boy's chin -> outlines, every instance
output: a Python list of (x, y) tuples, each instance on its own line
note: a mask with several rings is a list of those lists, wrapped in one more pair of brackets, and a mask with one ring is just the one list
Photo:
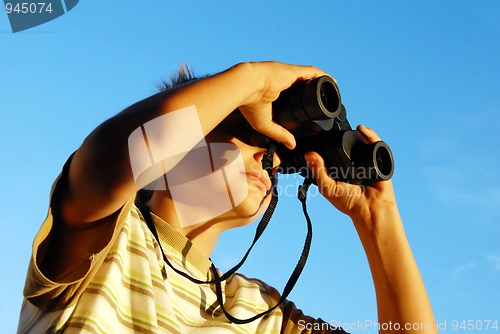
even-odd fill
[(236, 215), (236, 216), (242, 220), (247, 220), (246, 224), (241, 224), (244, 225), (248, 224), (254, 221), (262, 215), (265, 211), (269, 205), (271, 197), (267, 196), (266, 198), (255, 196), (249, 196), (240, 204), (233, 209), (233, 211)]

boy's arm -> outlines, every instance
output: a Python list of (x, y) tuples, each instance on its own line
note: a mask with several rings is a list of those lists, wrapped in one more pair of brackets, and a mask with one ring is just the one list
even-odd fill
[(134, 180), (128, 144), (129, 137), (136, 130), (149, 121), (189, 107), (197, 111), (193, 122), (199, 122), (198, 131), (168, 131), (183, 125), (183, 117), (171, 117), (166, 129), (160, 128), (161, 138), (158, 143), (149, 142), (150, 146), (155, 146), (161, 150), (164, 143), (191, 143), (182, 149), (187, 152), (236, 108), (240, 110), (254, 128), (266, 135), (291, 147), (295, 145), (294, 137), (282, 127), (272, 122), (271, 104), (279, 95), (281, 91), (289, 87), (297, 80), (312, 78), (327, 74), (313, 67), (290, 65), (273, 62), (242, 63), (216, 75), (195, 81), (155, 95), (135, 104), (101, 124), (86, 139), (71, 159), (66, 177), (58, 182), (57, 196), (53, 197), (51, 207), (54, 218), (54, 227), (35, 261), (45, 275), (54, 280), (63, 277), (66, 281), (82, 278), (90, 266), (89, 251), (98, 251), (108, 243), (113, 233), (120, 209), (140, 188)]
[[(291, 147), (295, 145), (294, 137), (282, 127), (272, 122), (271, 103), (278, 97), (280, 92), (290, 86), (299, 79), (308, 79), (326, 74), (314, 67), (298, 66), (272, 62), (246, 63), (239, 64), (219, 74), (190, 83), (168, 92), (159, 93), (130, 107), (102, 124), (89, 135), (76, 153), (70, 166), (67, 188), (60, 204), (60, 215), (65, 224), (72, 228), (89, 227), (86, 224), (98, 221), (117, 211), (138, 189), (133, 177), (128, 148), (128, 139), (133, 131), (151, 120), (186, 107), (195, 106), (203, 135), (207, 134), (235, 109), (239, 108), (253, 127), (264, 134)], [(181, 142), (187, 140), (195, 143), (203, 138), (187, 138), (200, 134), (184, 133), (182, 138), (169, 138), (166, 132), (167, 140), (174, 142)]]
[[(360, 186), (334, 181), (326, 174), (323, 159), (316, 153), (307, 153), (306, 158), (317, 180), (320, 191), (330, 202), (342, 212), (350, 216), (352, 220), (365, 250), (373, 277), (377, 297), (378, 319), (382, 329), (387, 328), (389, 332), (399, 329), (409, 332), (418, 332), (437, 333), (435, 321), (430, 302), (422, 279), (405, 234), (402, 222), (397, 207), (391, 181), (378, 182), (370, 186)], [(373, 130), (361, 126), (357, 128), (372, 142), (380, 140)]]

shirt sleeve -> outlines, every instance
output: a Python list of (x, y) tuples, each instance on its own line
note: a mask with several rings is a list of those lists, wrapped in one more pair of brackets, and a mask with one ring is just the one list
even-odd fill
[[(292, 301), (286, 300), (279, 306), (282, 314), (282, 327), (280, 333), (285, 334), (316, 334), (339, 333), (348, 333), (340, 327), (334, 327), (320, 318), (316, 318), (306, 315), (299, 309), (296, 306)], [(261, 281), (260, 282), (266, 291), (266, 294), (276, 302), (280, 299), (280, 293), (274, 288)]]
[(34, 239), (32, 247), (32, 253), (28, 269), (23, 293), (25, 298), (35, 306), (44, 311), (54, 311), (69, 307), (74, 304), (86, 287), (95, 272), (99, 266), (104, 260), (111, 247), (113, 241), (117, 235), (123, 220), (122, 216), (130, 211), (133, 203), (133, 197), (128, 201), (116, 216), (117, 217), (113, 233), (108, 235), (109, 240), (102, 240), (98, 243), (105, 246), (93, 253), (89, 254), (88, 258), (82, 261), (81, 271), (75, 276), (73, 272), (70, 280), (59, 276), (58, 281), (50, 280), (40, 267), (51, 241), (51, 237), (58, 223), (55, 207), (59, 201), (61, 194), (61, 189), (66, 186), (68, 175), (69, 166), (73, 156), (71, 156), (65, 164), (61, 173), (57, 178), (52, 186), (50, 198), (50, 204), (47, 216)]
[(338, 333), (347, 333), (341, 327), (339, 328), (334, 327), (320, 318), (315, 318), (303, 314), (301, 310), (297, 308), (293, 302), (286, 300), (281, 307), (283, 314), (283, 321), (281, 333), (287, 334), (306, 333), (315, 334)]

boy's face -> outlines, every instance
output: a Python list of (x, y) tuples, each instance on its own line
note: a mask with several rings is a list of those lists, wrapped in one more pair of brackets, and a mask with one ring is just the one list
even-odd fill
[[(220, 157), (222, 162), (220, 166), (215, 162), (216, 167), (220, 167), (225, 170), (226, 176), (225, 181), (225, 187), (230, 190), (233, 198), (233, 205), (231, 209), (221, 215), (221, 218), (227, 217), (232, 219), (234, 226), (230, 227), (245, 225), (252, 222), (265, 211), (269, 204), (271, 196), (269, 196), (272, 185), (269, 175), (262, 167), (262, 160), (268, 149), (268, 142), (265, 137), (254, 132), (250, 129), (240, 126), (225, 126), (222, 124), (206, 137), (206, 141), (210, 147), (217, 146), (225, 147), (227, 150), (212, 150), (217, 153), (217, 157), (213, 157), (215, 161)], [(239, 158), (242, 164), (234, 164), (237, 168), (226, 168), (221, 165), (225, 162), (234, 161)], [(274, 154), (273, 167), (278, 166), (281, 160)], [(239, 200), (235, 199), (240, 195)], [(250, 134), (253, 138), (248, 138)]]
[[(251, 223), (266, 210), (269, 204), (271, 196), (269, 196), (272, 185), (269, 175), (262, 167), (262, 160), (268, 149), (268, 142), (265, 137), (239, 123), (223, 122), (202, 141), (179, 159), (177, 163), (165, 174), (164, 178), (157, 180), (161, 184), (166, 185), (167, 190), (164, 194), (173, 205), (179, 226), (183, 228), (207, 222), (217, 222), (217, 226), (226, 229)], [(279, 159), (275, 154), (273, 166), (279, 165)]]

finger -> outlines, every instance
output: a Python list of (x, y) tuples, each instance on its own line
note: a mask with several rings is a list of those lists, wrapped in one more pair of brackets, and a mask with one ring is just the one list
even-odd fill
[[(312, 66), (307, 66), (297, 65), (297, 69), (296, 76), (299, 80), (304, 80), (311, 79), (322, 76), (326, 75), (331, 77), (328, 73), (316, 67)], [(336, 80), (332, 78), (335, 82), (336, 82)]]
[(317, 183), (320, 193), (339, 209), (344, 212), (347, 207), (352, 207), (354, 201), (358, 198), (363, 195), (364, 190), (363, 187), (342, 182), (337, 182), (328, 175), (327, 170), (325, 166), (324, 161), (320, 155), (314, 152), (310, 152), (304, 155), (309, 167), (312, 171)]
[(365, 126), (360, 124), (360, 125), (357, 126), (357, 130), (359, 130), (370, 142), (374, 142), (381, 141), (381, 139), (374, 130)]
[[(287, 148), (291, 149), (295, 148), (296, 144), (294, 136), (287, 130), (283, 127), (276, 123), (272, 120), (272, 116), (271, 104), (260, 109), (256, 109), (254, 108), (250, 111), (243, 107), (240, 107), (240, 111), (252, 127), (257, 131), (271, 139), (284, 144)], [(259, 115), (259, 118), (254, 116)]]
[(308, 165), (311, 170), (316, 181), (319, 189), (321, 193), (325, 196), (330, 197), (334, 197), (337, 186), (336, 181), (331, 178), (327, 173), (325, 166), (324, 161), (320, 155), (315, 152), (309, 152), (304, 156), (306, 160)]
[(264, 135), (276, 141), (284, 144), (290, 150), (295, 148), (296, 142), (295, 138), (292, 133), (287, 130), (283, 127), (274, 122), (271, 122), (266, 125), (256, 129)]
[(300, 75), (296, 76), (298, 77), (297, 81), (314, 79), (322, 76), (326, 76), (330, 77), (337, 85), (337, 80), (330, 75), (328, 73), (318, 69), (313, 69), (315, 70), (309, 71), (304, 75)]

